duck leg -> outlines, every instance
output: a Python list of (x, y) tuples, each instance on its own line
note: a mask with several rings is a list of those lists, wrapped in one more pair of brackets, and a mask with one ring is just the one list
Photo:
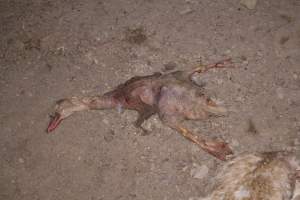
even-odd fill
[(179, 126), (175, 128), (179, 132), (185, 137), (193, 142), (197, 144), (205, 151), (219, 159), (225, 162), (227, 154), (228, 155), (233, 154), (233, 152), (228, 145), (228, 144), (222, 141), (212, 140), (208, 140), (201, 137), (199, 137), (195, 135), (190, 131), (182, 126)]
[(197, 136), (193, 133), (189, 129), (184, 127), (180, 121), (170, 116), (170, 117), (163, 116), (162, 120), (166, 125), (180, 133), (184, 137), (198, 145), (202, 149), (208, 153), (221, 160), (224, 161), (226, 160), (226, 156), (233, 154), (233, 152), (228, 145), (228, 144), (222, 141), (218, 140), (205, 139), (205, 138), (201, 136)]

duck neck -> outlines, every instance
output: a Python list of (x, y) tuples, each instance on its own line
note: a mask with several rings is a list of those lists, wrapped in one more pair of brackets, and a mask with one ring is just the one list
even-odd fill
[(91, 97), (84, 97), (82, 100), (83, 103), (87, 105), (89, 109), (93, 110), (97, 110), (108, 109), (115, 108), (117, 105), (111, 97), (107, 96), (93, 96)]

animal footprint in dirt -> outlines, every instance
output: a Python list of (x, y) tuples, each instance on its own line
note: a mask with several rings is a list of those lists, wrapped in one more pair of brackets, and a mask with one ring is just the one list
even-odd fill
[(231, 63), (229, 59), (218, 63), (204, 66), (190, 71), (177, 71), (165, 74), (157, 73), (147, 76), (137, 76), (132, 78), (119, 86), (115, 89), (100, 96), (96, 96), (79, 98), (75, 97), (59, 100), (56, 105), (55, 111), (47, 129), (47, 133), (53, 131), (60, 123), (64, 119), (76, 112), (88, 110), (117, 109), (126, 109), (138, 111), (139, 115), (134, 126), (141, 128), (142, 123), (156, 113), (163, 123), (182, 134), (186, 138), (197, 144), (205, 151), (222, 160), (225, 160), (227, 155), (234, 153), (225, 142), (215, 140), (205, 139), (204, 137), (195, 135), (182, 124), (185, 119), (198, 120), (205, 119), (212, 115), (222, 116), (226, 114), (226, 109), (217, 105), (216, 103), (200, 91), (198, 86), (191, 79), (194, 74), (204, 72), (212, 68), (216, 68), (231, 67)]

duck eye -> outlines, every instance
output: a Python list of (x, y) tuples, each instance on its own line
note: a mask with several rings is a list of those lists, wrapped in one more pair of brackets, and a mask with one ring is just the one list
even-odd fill
[(50, 115), (49, 113), (49, 118), (52, 119), (55, 117), (55, 114), (51, 113)]

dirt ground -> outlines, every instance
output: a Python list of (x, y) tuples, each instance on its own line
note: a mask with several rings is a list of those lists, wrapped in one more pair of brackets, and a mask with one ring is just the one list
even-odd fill
[(120, 200), (130, 199), (177, 200), (196, 200), (208, 193), (213, 183), (211, 178), (222, 163), (206, 153), (174, 131), (164, 126), (155, 115), (143, 125), (151, 134), (145, 135), (132, 125), (137, 115), (134, 111), (94, 111), (76, 114), (67, 120), (52, 134), (46, 134), (45, 130), (55, 101), (63, 97), (102, 94), (135, 75), (146, 75), (158, 71), (189, 69), (202, 63), (211, 63), (231, 56), (235, 61), (236, 68), (216, 70), (196, 77), (196, 82), (204, 86), (207, 93), (230, 110), (228, 116), (201, 121), (190, 121), (186, 124), (197, 133), (212, 137), (222, 138), (228, 142), (236, 154), (247, 151), (291, 150), (300, 153), (300, 0), (260, 0), (254, 10), (250, 10), (239, 4), (239, 0), (122, 0), (69, 0), (65, 1), (23, 0), (1, 0), (0, 5), (0, 125), (1, 129), (0, 152), (0, 199), (45, 200)]

